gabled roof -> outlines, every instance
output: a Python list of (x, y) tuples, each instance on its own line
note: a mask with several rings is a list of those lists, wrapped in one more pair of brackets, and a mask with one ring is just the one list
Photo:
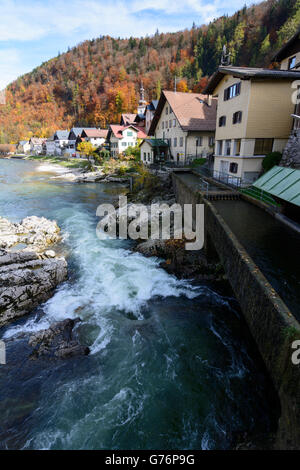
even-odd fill
[(41, 145), (45, 142), (46, 142), (47, 139), (45, 138), (38, 138), (32, 137), (30, 140), (30, 142), (34, 145)]
[(54, 137), (57, 137), (58, 140), (68, 140), (69, 134), (70, 133), (69, 130), (59, 130), (54, 133)]
[[(286, 42), (280, 50), (276, 52), (276, 53), (272, 58), (272, 62), (280, 62), (283, 60), (296, 52), (300, 52), (300, 48), (297, 47), (299, 45), (300, 39), (300, 28), (298, 28), (297, 32)], [(295, 50), (293, 46), (297, 46)]]
[(129, 125), (134, 123), (136, 118), (136, 114), (129, 113), (125, 113), (121, 115), (121, 122), (125, 123), (123, 124), (125, 125)]
[(82, 137), (97, 138), (106, 138), (107, 136), (108, 130), (102, 129), (94, 129), (84, 128), (81, 135)]
[(167, 142), (166, 143), (163, 139), (159, 139), (152, 138), (148, 139), (144, 139), (142, 143), (141, 141), (140, 147), (144, 142), (147, 142), (150, 146), (154, 148), (157, 147), (167, 147), (169, 146)]
[(110, 125), (110, 129), (113, 134), (116, 138), (121, 139), (123, 138), (123, 133), (125, 129), (131, 128), (137, 131), (137, 137), (143, 139), (145, 139), (147, 136), (143, 129), (135, 125), (122, 126), (120, 125)]
[(236, 67), (232, 66), (228, 67), (221, 66), (213, 75), (204, 91), (205, 93), (209, 94), (213, 94), (216, 88), (223, 79), (225, 75), (231, 75), (237, 78), (252, 80), (258, 79), (261, 80), (265, 79), (274, 80), (288, 80), (292, 81), (295, 80), (300, 79), (300, 72), (295, 71), (291, 70), (287, 71), (283, 70), (265, 69), (261, 68), (241, 67)]
[(296, 205), (300, 207), (300, 170), (290, 168), (275, 166), (273, 168), (257, 180), (253, 185), (253, 186), (266, 192), (285, 201)]
[(70, 133), (73, 132), (77, 138), (80, 134), (81, 136), (81, 134), (84, 129), (83, 127), (75, 127), (71, 129), (70, 132)]
[[(149, 132), (149, 135), (153, 135), (166, 102), (168, 102), (183, 131), (215, 131), (216, 127), (217, 101), (216, 99), (212, 99), (211, 107), (208, 103), (208, 96), (203, 94), (175, 92), (169, 91), (163, 91), (157, 106), (151, 125)], [(169, 114), (165, 119), (171, 119), (173, 114)]]

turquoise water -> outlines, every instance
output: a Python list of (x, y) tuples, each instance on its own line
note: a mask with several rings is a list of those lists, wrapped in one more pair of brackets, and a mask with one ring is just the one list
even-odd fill
[[(0, 336), (7, 344), (7, 366), (0, 366), (0, 448), (15, 449), (228, 449), (242, 436), (268, 432), (274, 424), (274, 399), (270, 385), (234, 299), (221, 296), (212, 285), (194, 285), (177, 280), (159, 268), (159, 260), (130, 252), (130, 241), (98, 240), (96, 236), (96, 208), (100, 203), (110, 202), (117, 187), (98, 184), (75, 185), (50, 179), (51, 174), (36, 171), (39, 164), (33, 162), (0, 160), (0, 215), (16, 221), (32, 214), (58, 220), (64, 239), (59, 249), (66, 253), (69, 266), (69, 280), (58, 288), (50, 300), (22, 319), (0, 330)], [(45, 328), (55, 321), (79, 316), (83, 321), (77, 328), (82, 341), (90, 346), (91, 354), (87, 357), (62, 361), (29, 360), (28, 338), (31, 332)]]

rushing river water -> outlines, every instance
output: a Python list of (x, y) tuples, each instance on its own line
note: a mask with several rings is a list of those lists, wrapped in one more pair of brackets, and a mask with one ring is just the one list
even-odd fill
[[(31, 214), (57, 220), (65, 240), (60, 248), (68, 255), (69, 280), (57, 289), (53, 297), (29, 315), (0, 330), (0, 336), (7, 344), (7, 366), (0, 366), (0, 448), (53, 449), (225, 449), (231, 447), (239, 435), (267, 433), (274, 424), (274, 407), (272, 390), (234, 299), (222, 297), (209, 285), (193, 285), (178, 280), (159, 268), (159, 260), (146, 258), (130, 251), (130, 241), (97, 240), (95, 229), (97, 224), (96, 207), (101, 203), (111, 201), (117, 186), (96, 184), (77, 185), (49, 179), (51, 175), (37, 171), (38, 164), (34, 162), (0, 160), (0, 215), (16, 222)], [(80, 340), (91, 347), (91, 355), (77, 359), (50, 361), (29, 361), (28, 338), (31, 332), (48, 327), (53, 322), (79, 316), (83, 320), (79, 327)]]

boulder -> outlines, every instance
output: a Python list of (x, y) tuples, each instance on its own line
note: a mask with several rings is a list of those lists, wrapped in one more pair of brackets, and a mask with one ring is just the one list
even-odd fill
[(31, 359), (36, 359), (41, 357), (65, 359), (68, 358), (88, 355), (90, 351), (88, 347), (80, 344), (77, 338), (76, 332), (74, 331), (74, 327), (81, 321), (79, 317), (75, 319), (67, 319), (63, 321), (55, 323), (48, 329), (40, 331), (32, 335), (29, 340), (29, 345), (34, 349), (31, 355)]
[(8, 249), (18, 244), (26, 244), (30, 251), (35, 251), (40, 252), (47, 248), (48, 245), (58, 242), (61, 238), (59, 234), (60, 230), (56, 222), (42, 217), (31, 216), (24, 219), (19, 223), (12, 223), (4, 218), (0, 217), (0, 248)]
[(55, 287), (67, 278), (67, 264), (65, 258), (49, 258), (43, 259), (35, 252), (22, 251), (16, 252), (9, 252), (0, 248), (0, 327), (11, 321), (28, 313), (41, 303), (49, 299), (53, 294)]

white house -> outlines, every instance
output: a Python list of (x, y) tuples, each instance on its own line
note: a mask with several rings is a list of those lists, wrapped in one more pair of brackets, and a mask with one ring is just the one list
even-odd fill
[(100, 129), (94, 129), (84, 128), (81, 134), (81, 138), (89, 142), (95, 146), (98, 147), (102, 146), (105, 142), (108, 134), (108, 130)]
[(30, 152), (30, 141), (22, 140), (24, 141), (19, 141), (17, 148), (17, 152), (24, 154), (29, 154)]
[(44, 144), (45, 150), (46, 155), (55, 155), (56, 146), (55, 143), (54, 139), (54, 135), (52, 135), (52, 136), (48, 138)]
[(156, 139), (168, 140), (169, 146), (168, 158), (176, 164), (184, 164), (196, 158), (206, 157), (213, 152), (214, 140), (216, 126), (217, 100), (202, 94), (163, 91), (157, 106), (148, 134)]
[(35, 155), (39, 155), (43, 153), (44, 149), (43, 147), (47, 139), (43, 138), (38, 138), (32, 137), (29, 142), (30, 146), (30, 153)]
[(111, 156), (115, 158), (120, 154), (124, 152), (128, 147), (134, 147), (138, 144), (138, 139), (144, 139), (147, 137), (144, 131), (140, 128), (136, 126), (131, 125), (127, 126), (114, 125), (110, 125), (107, 138), (110, 144)]

